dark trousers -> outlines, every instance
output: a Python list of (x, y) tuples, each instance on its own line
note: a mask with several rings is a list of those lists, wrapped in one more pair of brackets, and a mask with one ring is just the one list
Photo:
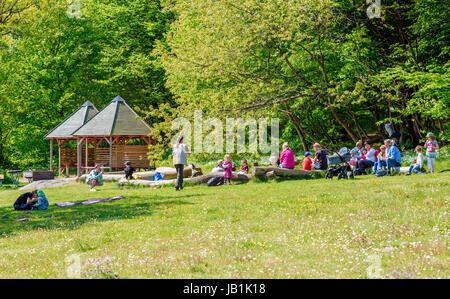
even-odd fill
[(395, 132), (388, 138), (395, 139), (396, 144), (397, 146), (401, 144), (400, 143), (401, 134), (397, 132)]
[(19, 205), (15, 204), (14, 207), (15, 210), (31, 210), (34, 203), (32, 204), (25, 204)]
[(380, 166), (387, 167), (388, 174), (389, 173), (391, 172), (391, 168), (396, 167), (401, 167), (401, 164), (397, 162), (393, 159), (389, 159), (385, 160), (381, 160)]
[(374, 166), (374, 162), (373, 162), (369, 160), (359, 160), (358, 162), (357, 160), (356, 168), (364, 175), (366, 175), (366, 169), (371, 168)]
[(175, 186), (175, 190), (176, 188), (178, 190), (183, 188), (183, 175), (184, 165), (182, 164), (175, 164), (175, 168), (177, 172), (177, 178)]

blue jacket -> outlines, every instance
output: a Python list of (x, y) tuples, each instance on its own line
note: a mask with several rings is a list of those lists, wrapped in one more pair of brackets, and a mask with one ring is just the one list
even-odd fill
[(38, 198), (38, 202), (33, 206), (39, 210), (46, 210), (48, 208), (49, 204), (47, 198), (43, 196), (42, 196)]
[(398, 148), (394, 145), (390, 145), (390, 146), (387, 153), (387, 158), (390, 159), (394, 159), (397, 163), (401, 164), (401, 154)]
[(86, 179), (86, 183), (88, 183), (93, 179), (100, 182), (103, 179), (102, 174), (101, 172), (97, 172), (94, 168), (89, 174)]

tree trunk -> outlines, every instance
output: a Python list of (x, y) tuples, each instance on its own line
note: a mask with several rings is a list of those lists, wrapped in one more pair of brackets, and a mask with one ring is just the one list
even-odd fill
[(359, 139), (356, 135), (350, 128), (348, 124), (339, 116), (337, 112), (331, 104), (329, 102), (328, 106), (330, 109), (333, 115), (338, 122), (344, 129), (354, 142), (356, 143)]
[(291, 113), (288, 114), (288, 115), (291, 121), (296, 129), (302, 143), (303, 148), (306, 153), (308, 151), (308, 147), (303, 129), (300, 125), (298, 121), (298, 118), (296, 117)]

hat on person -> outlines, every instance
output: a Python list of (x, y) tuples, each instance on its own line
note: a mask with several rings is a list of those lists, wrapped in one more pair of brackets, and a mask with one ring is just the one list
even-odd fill
[(434, 137), (434, 134), (430, 132), (426, 135), (427, 138)]
[(37, 193), (38, 196), (41, 197), (45, 197), (45, 193), (41, 190), (38, 190)]
[(307, 152), (303, 155), (306, 157), (312, 155), (311, 152)]
[(131, 162), (130, 161), (126, 161), (125, 164), (126, 165), (131, 165)]

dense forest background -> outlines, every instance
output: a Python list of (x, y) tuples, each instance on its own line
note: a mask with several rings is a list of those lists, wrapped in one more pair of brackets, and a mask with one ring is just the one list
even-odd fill
[(450, 7), (446, 0), (382, 0), (380, 18), (369, 18), (367, 11), (370, 6), (365, 0), (197, 0), (0, 0), (0, 169), (13, 168), (48, 167), (49, 143), (42, 137), (88, 99), (100, 109), (119, 94), (150, 123), (159, 142), (152, 150), (152, 158), (157, 160), (163, 157), (172, 134), (169, 123), (179, 116), (191, 118), (194, 110), (202, 110), (205, 117), (278, 117), (281, 121), (281, 140), (290, 142), (295, 151), (307, 150), (314, 141), (334, 147), (353, 143), (358, 140), (385, 138), (384, 123), (391, 120), (403, 136), (403, 146), (409, 148), (422, 143), (427, 132), (434, 132), (441, 143), (449, 143), (450, 89), (449, 67)]

